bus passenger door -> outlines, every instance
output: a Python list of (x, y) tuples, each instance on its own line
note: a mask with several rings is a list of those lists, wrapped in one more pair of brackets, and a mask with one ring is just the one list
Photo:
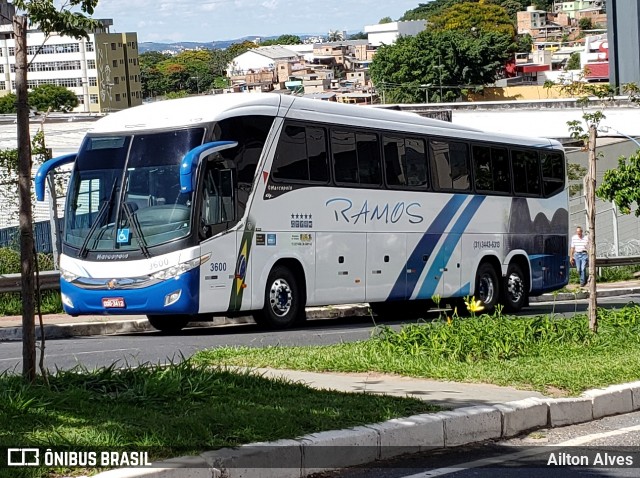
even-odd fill
[(387, 300), (406, 300), (406, 273), (405, 269), (406, 257), (406, 245), (405, 234), (389, 233), (380, 232), (367, 234), (366, 279), (366, 302), (379, 302)]
[[(237, 301), (236, 280), (236, 271), (238, 264), (238, 238), (236, 232), (228, 230), (237, 222), (236, 215), (236, 204), (235, 171), (222, 162), (213, 160), (208, 162), (203, 172), (204, 176), (202, 183), (202, 199), (199, 223), (199, 232), (201, 240), (201, 255), (211, 254), (209, 260), (201, 266), (200, 285), (200, 313), (228, 311)], [(247, 266), (246, 262), (241, 266), (246, 274)]]
[(321, 304), (335, 304), (365, 301), (365, 282), (366, 278), (365, 269), (367, 238), (366, 233), (316, 233), (316, 303)]

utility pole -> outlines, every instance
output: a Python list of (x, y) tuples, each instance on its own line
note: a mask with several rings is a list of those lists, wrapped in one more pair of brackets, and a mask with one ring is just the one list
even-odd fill
[(587, 187), (586, 194), (586, 205), (588, 224), (588, 257), (589, 279), (589, 305), (588, 309), (589, 323), (589, 327), (592, 332), (596, 333), (598, 328), (597, 311), (596, 267), (595, 213), (596, 167), (596, 150), (597, 128), (596, 124), (590, 124), (589, 129), (588, 160), (588, 170), (585, 183)]

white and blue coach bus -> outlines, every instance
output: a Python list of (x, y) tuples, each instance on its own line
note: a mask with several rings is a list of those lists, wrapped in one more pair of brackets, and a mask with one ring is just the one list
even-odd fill
[(408, 113), (271, 94), (228, 94), (158, 102), (118, 112), (101, 119), (85, 137), (78, 153), (50, 160), (41, 167), (36, 178), (36, 196), (42, 201), (46, 174), (64, 163), (74, 163), (66, 201), (60, 263), (62, 300), (67, 314), (145, 314), (156, 329), (176, 332), (192, 321), (223, 315), (253, 315), (259, 324), (282, 329), (304, 320), (306, 306), (368, 302), (377, 313), (404, 314), (418, 304), (424, 309), (435, 295), (450, 303), (468, 295), (482, 300), (489, 311), (499, 302), (513, 312), (528, 304), (527, 298), (563, 287), (568, 282), (568, 199), (563, 148), (553, 140), (495, 135)]

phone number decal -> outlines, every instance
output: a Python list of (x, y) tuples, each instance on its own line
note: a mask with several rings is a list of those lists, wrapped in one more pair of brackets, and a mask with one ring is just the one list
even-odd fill
[(474, 249), (498, 249), (502, 246), (501, 245), (500, 241), (474, 241), (473, 244)]

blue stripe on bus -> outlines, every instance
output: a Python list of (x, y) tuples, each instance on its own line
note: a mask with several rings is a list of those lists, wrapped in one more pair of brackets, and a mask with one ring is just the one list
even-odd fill
[(457, 291), (453, 294), (452, 293), (452, 297), (466, 297), (470, 295), (471, 283), (469, 282), (464, 285)]
[(446, 267), (463, 233), (480, 206), (487, 196), (474, 196), (456, 221), (451, 231), (446, 238), (433, 261), (418, 293), (416, 299), (430, 299), (435, 294), (438, 281), (428, 279), (434, 276), (439, 269)]
[[(418, 282), (420, 276), (426, 265), (422, 258), (424, 255), (430, 256), (444, 231), (449, 223), (468, 196), (464, 195), (454, 195), (442, 209), (430, 225), (414, 249), (409, 258), (406, 265), (400, 273), (387, 299), (389, 300), (410, 298)], [(415, 271), (411, 274), (407, 274), (406, 270), (415, 265)]]

